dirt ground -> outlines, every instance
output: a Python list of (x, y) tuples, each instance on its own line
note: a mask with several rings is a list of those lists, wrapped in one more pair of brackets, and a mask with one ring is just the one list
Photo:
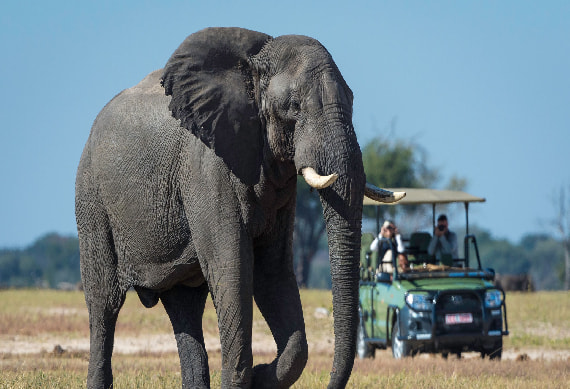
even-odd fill
[[(0, 354), (30, 354), (51, 352), (57, 347), (69, 352), (89, 352), (89, 338), (71, 338), (46, 335), (37, 337), (17, 335), (15, 336), (0, 336)], [(175, 339), (173, 334), (164, 333), (152, 335), (148, 334), (138, 337), (126, 337), (116, 336), (114, 352), (122, 354), (149, 353), (158, 353), (177, 352)], [(528, 347), (530, 348), (503, 349), (502, 359), (513, 360), (523, 357), (532, 360), (570, 360), (570, 350), (556, 350)], [(254, 354), (265, 354), (277, 352), (272, 337), (263, 335), (259, 336), (254, 335), (252, 347)], [(314, 340), (308, 339), (310, 353), (321, 354), (332, 354), (334, 340), (332, 337)], [(220, 352), (219, 338), (211, 337), (206, 337), (205, 341), (208, 352)], [(391, 350), (377, 350), (377, 357), (384, 357), (391, 358)], [(464, 358), (478, 357), (478, 353), (463, 353)], [(427, 355), (420, 355), (420, 358), (430, 357)]]

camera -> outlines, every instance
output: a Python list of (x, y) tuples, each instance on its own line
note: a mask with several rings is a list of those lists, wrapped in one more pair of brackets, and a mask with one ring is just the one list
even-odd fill
[(439, 231), (443, 231), (445, 230), (445, 226), (443, 225), (438, 225), (437, 227)]

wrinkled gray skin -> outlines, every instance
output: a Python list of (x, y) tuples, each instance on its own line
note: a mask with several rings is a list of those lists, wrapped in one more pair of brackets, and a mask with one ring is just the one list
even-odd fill
[[(312, 167), (321, 174), (339, 173), (339, 178), (332, 186), (319, 190), (328, 234), (333, 288), (335, 346), (330, 388), (345, 387), (353, 366), (357, 322), (359, 245), (365, 178), (360, 150), (352, 125), (352, 94), (328, 52), (317, 40), (302, 36), (282, 36), (275, 39), (255, 31), (233, 29), (206, 29), (188, 37), (161, 70), (152, 73), (135, 86), (120, 93), (98, 114), (81, 158), (76, 181), (76, 213), (80, 242), (82, 278), (90, 323), (90, 356), (87, 387), (104, 389), (112, 385), (111, 357), (116, 320), (128, 289), (134, 286), (144, 306), (151, 307), (160, 299), (170, 317), (178, 346), (184, 387), (209, 387), (209, 370), (201, 323), (207, 292), (211, 293), (216, 309), (222, 348), (222, 387), (289, 387), (299, 378), (306, 363), (308, 352), (301, 303), (292, 265), (292, 243), (297, 175), (303, 167)], [(277, 345), (277, 357), (271, 364), (252, 367), (252, 296), (269, 325)]]

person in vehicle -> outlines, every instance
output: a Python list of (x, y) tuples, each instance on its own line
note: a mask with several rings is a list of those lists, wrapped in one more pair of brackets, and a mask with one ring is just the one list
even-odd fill
[(390, 249), (392, 245), (396, 248), (398, 253), (403, 253), (405, 249), (402, 240), (400, 233), (398, 229), (392, 221), (386, 220), (383, 224), (381, 228), (380, 232), (370, 245), (370, 251), (379, 251), (379, 256), (382, 257), (385, 252)]
[(392, 248), (396, 248), (397, 253), (404, 253), (405, 249), (399, 231), (394, 223), (387, 219), (382, 226), (379, 234), (373, 241), (370, 246), (370, 251), (378, 251), (378, 257), (380, 260), (380, 266), (384, 272), (391, 272), (392, 265), (390, 264), (392, 256)]
[(454, 259), (458, 258), (458, 250), (457, 235), (453, 232), (449, 230), (447, 216), (444, 214), (440, 214), (437, 220), (437, 225), (434, 230), (434, 234), (428, 246), (428, 254), (434, 256), (437, 260), (441, 261), (445, 253), (451, 256)]
[(408, 258), (406, 253), (398, 253), (397, 261), (398, 265), (398, 272), (403, 273), (407, 272), (410, 270)]

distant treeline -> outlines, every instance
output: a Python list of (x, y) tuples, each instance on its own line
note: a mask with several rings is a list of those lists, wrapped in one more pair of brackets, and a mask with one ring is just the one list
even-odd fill
[[(40, 238), (30, 246), (23, 249), (0, 249), (0, 287), (27, 287), (68, 288), (80, 283), (78, 238), (71, 236), (62, 236), (56, 233), (50, 233)], [(559, 241), (547, 235), (526, 235), (517, 245), (502, 239), (496, 239), (487, 231), (474, 228), (482, 261), (484, 267), (493, 267), (498, 274), (529, 274), (535, 290), (557, 290), (563, 288), (564, 270), (564, 255), (562, 245)], [(330, 287), (330, 275), (326, 260), (314, 261), (311, 267), (308, 287)]]
[(483, 266), (494, 268), (498, 274), (529, 274), (534, 290), (560, 290), (564, 288), (564, 250), (561, 242), (546, 234), (534, 234), (524, 236), (518, 244), (514, 244), (507, 240), (501, 239), (494, 239), (488, 231), (474, 229)]
[(56, 233), (50, 233), (40, 238), (30, 246), (23, 249), (0, 249), (0, 287), (34, 287), (59, 288), (76, 284), (80, 281), (79, 250), (78, 237), (62, 236)]

